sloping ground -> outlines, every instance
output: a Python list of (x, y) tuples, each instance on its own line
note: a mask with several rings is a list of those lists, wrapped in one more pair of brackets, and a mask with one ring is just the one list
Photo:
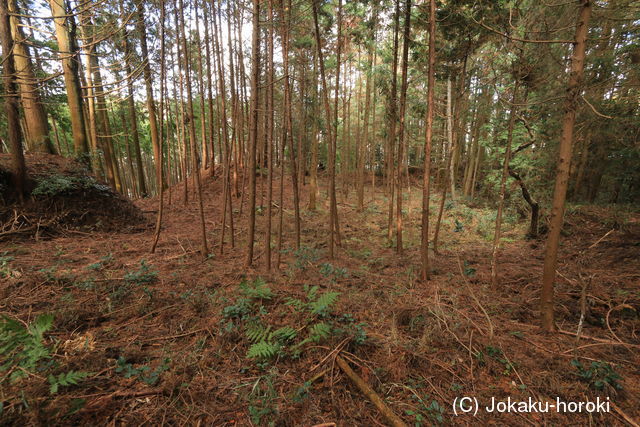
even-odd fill
[[(537, 326), (544, 241), (521, 241), (527, 224), (507, 219), (498, 288), (490, 285), (490, 210), (448, 203), (433, 278), (427, 285), (417, 282), (420, 198), (417, 189), (407, 197), (406, 252), (401, 258), (386, 243), (386, 203), (380, 188), (374, 197), (367, 192), (368, 210), (357, 214), (348, 197), (339, 203), (343, 245), (334, 260), (328, 259), (326, 248), (327, 205), (314, 212), (303, 211), (302, 249), (294, 250), (291, 193), (285, 194), (283, 255), (279, 271), (267, 275), (263, 270), (265, 210), (258, 212), (257, 268), (244, 268), (245, 220), (234, 223), (235, 248), (231, 248), (227, 231), (224, 254), (220, 254), (221, 187), (219, 181), (207, 181), (204, 191), (206, 221), (211, 255), (202, 261), (199, 252), (199, 219), (192, 189), (185, 207), (182, 186), (173, 187), (158, 250), (149, 255), (152, 231), (137, 234), (101, 233), (58, 237), (50, 240), (5, 242), (1, 248), (0, 314), (32, 325), (38, 314), (53, 313), (54, 322), (42, 341), (52, 348), (52, 364), (41, 364), (39, 370), (14, 383), (2, 383), (3, 418), (9, 423), (98, 424), (311, 425), (332, 421), (341, 426), (385, 424), (379, 412), (335, 365), (337, 351), (408, 425), (468, 423), (474, 425), (624, 425), (624, 417), (639, 419), (640, 245), (639, 214), (591, 207), (571, 208), (567, 214), (556, 287), (559, 334), (543, 335)], [(465, 395), (489, 406), (492, 399), (591, 401), (608, 397), (616, 404), (606, 413), (489, 414), (455, 416), (452, 403)], [(71, 371), (90, 373), (77, 385), (61, 385), (58, 392), (50, 395), (47, 377)], [(155, 210), (156, 199), (137, 203), (145, 211)], [(582, 312), (585, 318), (579, 340), (575, 336)], [(241, 210), (241, 199), (234, 199), (234, 210)], [(280, 210), (274, 206), (274, 231)]]
[(30, 154), (26, 156), (27, 172), (27, 196), (24, 204), (18, 203), (12, 180), (10, 158), (9, 154), (0, 154), (0, 239), (16, 238), (17, 236), (30, 237), (40, 237), (77, 232), (110, 231), (126, 232), (143, 230), (146, 224), (140, 210), (128, 200), (97, 181), (83, 165), (73, 160), (59, 156), (44, 154)]

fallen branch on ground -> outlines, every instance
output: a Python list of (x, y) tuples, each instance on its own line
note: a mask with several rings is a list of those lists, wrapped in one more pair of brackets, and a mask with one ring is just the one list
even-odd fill
[(337, 356), (335, 360), (338, 365), (341, 369), (361, 391), (378, 409), (390, 424), (395, 427), (406, 427), (406, 425), (383, 401), (381, 397), (359, 376), (353, 371), (346, 361), (339, 356)]

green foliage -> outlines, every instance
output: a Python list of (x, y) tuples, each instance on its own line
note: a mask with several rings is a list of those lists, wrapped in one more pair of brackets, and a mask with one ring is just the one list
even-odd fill
[(69, 371), (69, 372), (56, 375), (49, 375), (48, 379), (50, 386), (49, 390), (50, 394), (54, 394), (58, 392), (60, 386), (65, 386), (76, 385), (90, 374), (86, 372), (73, 371)]
[(327, 278), (331, 278), (331, 280), (335, 282), (336, 279), (345, 278), (347, 275), (347, 269), (345, 268), (336, 267), (329, 263), (323, 263), (320, 267), (320, 272), (323, 276)]
[[(0, 323), (0, 359), (4, 361), (0, 366), (0, 372), (9, 371), (6, 375), (0, 378), (0, 384), (7, 379), (11, 382), (15, 382), (27, 377), (30, 373), (51, 371), (58, 366), (51, 356), (51, 349), (44, 344), (44, 334), (50, 330), (53, 324), (53, 314), (44, 314), (37, 317), (35, 321), (26, 327), (18, 321), (4, 317)], [(50, 386), (50, 394), (56, 394), (60, 386), (74, 385), (91, 374), (81, 371), (70, 371), (56, 374), (49, 374), (48, 379)]]
[(353, 316), (349, 313), (345, 313), (339, 317), (339, 322), (345, 325), (336, 329), (336, 333), (353, 337), (352, 338), (352, 342), (357, 345), (361, 345), (365, 343), (368, 337), (365, 328), (367, 324), (363, 322), (357, 323)]
[(98, 262), (94, 263), (91, 264), (86, 267), (87, 270), (94, 271), (98, 271), (102, 270), (106, 266), (113, 262), (113, 256), (110, 252), (109, 254), (101, 258)]
[(609, 363), (594, 361), (591, 364), (588, 369), (577, 359), (573, 359), (570, 364), (578, 370), (579, 377), (590, 384), (593, 387), (598, 390), (602, 390), (606, 387), (611, 387), (615, 389), (622, 389), (622, 386), (617, 382), (622, 379), (622, 378)]
[(464, 268), (463, 273), (468, 277), (474, 277), (477, 271), (475, 268), (471, 267), (469, 261), (465, 260), (463, 264)]
[(152, 271), (148, 265), (144, 259), (140, 261), (140, 268), (133, 272), (127, 273), (124, 277), (125, 282), (129, 284), (134, 284), (141, 285), (154, 283), (158, 280), (158, 275), (157, 271), (153, 270)]
[(417, 427), (423, 426), (429, 420), (438, 424), (442, 424), (444, 421), (443, 415), (445, 410), (443, 406), (439, 404), (438, 400), (433, 399), (429, 404), (428, 397), (421, 397), (415, 394), (411, 397), (416, 400), (417, 408), (414, 410), (406, 410), (405, 413), (414, 418), (414, 425)]
[(330, 309), (334, 304), (339, 296), (339, 292), (328, 292), (320, 295), (314, 300), (310, 301), (308, 306), (312, 314), (317, 315), (326, 315)]
[(11, 269), (9, 268), (9, 264), (13, 259), (13, 257), (8, 255), (8, 252), (5, 251), (0, 254), (0, 278), (6, 278), (11, 276)]
[(56, 197), (83, 190), (92, 189), (102, 191), (110, 191), (108, 186), (97, 183), (91, 176), (70, 176), (54, 174), (38, 179), (35, 187), (31, 193), (32, 197)]
[(293, 268), (300, 270), (304, 270), (310, 266), (314, 265), (320, 258), (320, 254), (317, 249), (303, 246), (302, 246), (294, 252), (295, 260), (293, 264)]
[(5, 362), (0, 367), (0, 371), (5, 371), (9, 370), (9, 380), (13, 382), (25, 377), (31, 372), (38, 370), (44, 362), (50, 360), (50, 350), (43, 342), (43, 335), (52, 327), (53, 317), (51, 314), (45, 314), (37, 317), (34, 322), (27, 327), (15, 320), (5, 317), (0, 324), (0, 355)]
[(314, 315), (322, 316), (326, 316), (330, 311), (340, 293), (336, 292), (319, 293), (319, 287), (316, 285), (310, 287), (306, 284), (304, 287), (307, 301), (305, 302), (298, 299), (288, 298), (286, 304), (292, 306), (299, 311), (307, 310)]
[(271, 359), (276, 356), (279, 352), (281, 348), (278, 343), (265, 341), (261, 341), (254, 344), (252, 344), (247, 353), (246, 357), (250, 359), (267, 360)]
[(245, 335), (252, 344), (247, 353), (247, 358), (251, 359), (268, 360), (279, 354), (286, 344), (294, 339), (297, 335), (297, 331), (288, 325), (282, 327), (272, 332), (271, 326), (266, 327), (258, 322), (253, 322), (248, 325), (245, 331)]
[(170, 358), (165, 358), (159, 366), (152, 370), (150, 366), (144, 365), (136, 368), (130, 363), (128, 363), (124, 357), (120, 356), (116, 362), (116, 372), (121, 373), (126, 378), (135, 378), (150, 386), (154, 386), (158, 383), (161, 374), (169, 369)]
[(267, 418), (278, 413), (278, 409), (277, 404), (273, 403), (277, 400), (278, 395), (273, 385), (274, 372), (260, 377), (253, 386), (251, 392), (248, 397), (248, 410), (251, 420), (254, 425), (265, 426), (271, 426), (276, 425), (271, 421), (267, 421)]
[(257, 278), (252, 282), (248, 282), (244, 281), (239, 285), (241, 290), (244, 295), (250, 299), (264, 299), (268, 300), (272, 298), (273, 294), (270, 288), (262, 278)]
[(51, 175), (39, 181), (32, 192), (33, 197), (42, 196), (46, 196), (50, 197), (66, 193), (77, 188), (73, 178), (73, 177), (58, 175)]
[(235, 318), (242, 319), (244, 318), (251, 312), (252, 308), (251, 300), (247, 298), (239, 298), (235, 304), (229, 305), (224, 307), (222, 311), (223, 316), (227, 319), (231, 319)]

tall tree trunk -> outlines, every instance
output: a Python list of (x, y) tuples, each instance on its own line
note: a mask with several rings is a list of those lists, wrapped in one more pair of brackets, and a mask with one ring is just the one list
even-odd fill
[(125, 68), (127, 84), (127, 102), (129, 114), (131, 121), (131, 128), (133, 144), (133, 151), (135, 155), (135, 159), (137, 175), (137, 181), (139, 193), (142, 197), (146, 197), (148, 192), (144, 175), (138, 129), (137, 116), (134, 97), (131, 59), (132, 51), (129, 44), (128, 35), (124, 35)]
[(12, 159), (13, 175), (13, 179), (18, 199), (22, 204), (24, 197), (25, 185), (26, 177), (26, 168), (23, 150), (18, 103), (19, 98), (16, 79), (16, 73), (14, 57), (15, 53), (14, 48), (14, 41), (12, 37), (9, 11), (7, 2), (1, 0), (0, 5), (0, 39), (3, 56), (2, 61), (5, 98), (4, 102), (7, 121), (7, 130)]
[(295, 246), (297, 250), (300, 246), (301, 234), (300, 216), (296, 161), (294, 150), (293, 139), (291, 90), (289, 76), (289, 63), (288, 59), (289, 49), (289, 13), (292, 5), (284, 3), (288, 0), (282, 0), (281, 13), (283, 22), (282, 27), (283, 66), (284, 72), (284, 117), (286, 133), (287, 138), (282, 143), (289, 142), (291, 166), (291, 175), (293, 190), (295, 217), (295, 229), (296, 237)]
[(583, 79), (586, 43), (592, 7), (591, 0), (579, 0), (580, 10), (577, 22), (575, 40), (571, 63), (571, 67), (564, 106), (564, 113), (558, 158), (558, 162), (550, 222), (550, 229), (546, 245), (541, 296), (541, 320), (543, 330), (549, 332), (555, 330), (554, 317), (554, 283), (556, 274), (558, 249), (560, 234), (563, 224), (563, 215), (569, 176), (576, 111)]
[(318, 193), (318, 147), (319, 143), (318, 130), (318, 118), (317, 120), (318, 113), (317, 109), (318, 97), (318, 84), (317, 80), (318, 75), (317, 64), (317, 52), (313, 59), (314, 70), (313, 74), (314, 78), (313, 80), (314, 84), (314, 100), (313, 107), (314, 111), (312, 128), (311, 149), (311, 160), (309, 186), (309, 200), (308, 209), (312, 211), (316, 210), (316, 201)]
[(374, 4), (372, 15), (372, 23), (369, 36), (367, 51), (367, 68), (365, 88), (365, 101), (363, 131), (363, 137), (357, 155), (358, 162), (357, 167), (358, 178), (357, 181), (357, 209), (360, 213), (364, 208), (365, 165), (365, 153), (370, 144), (369, 121), (371, 110), (371, 97), (375, 80), (373, 72), (374, 51), (375, 43), (376, 22), (378, 17), (378, 6)]
[(79, 58), (79, 52), (75, 38), (76, 30), (74, 16), (69, 14), (64, 0), (49, 0), (50, 6), (54, 20), (60, 58), (63, 70), (73, 136), (75, 153), (85, 164), (90, 165), (88, 158), (89, 152), (89, 145), (86, 131), (80, 81), (78, 70)]
[(198, 162), (197, 140), (195, 128), (195, 119), (193, 103), (190, 69), (189, 53), (185, 33), (184, 4), (184, 0), (179, 0), (180, 18), (180, 36), (183, 50), (182, 59), (182, 64), (187, 94), (187, 116), (192, 166), (192, 173), (194, 177), (196, 196), (198, 200), (198, 205), (201, 230), (201, 245), (202, 243), (201, 256), (205, 260), (209, 253), (207, 242), (205, 222), (200, 179), (200, 170)]
[(87, 75), (87, 83), (88, 93), (92, 95), (93, 106), (93, 110), (90, 109), (90, 120), (95, 126), (94, 130), (97, 146), (103, 150), (105, 163), (107, 170), (107, 175), (110, 183), (118, 192), (122, 192), (122, 186), (112, 138), (103, 85), (101, 72), (96, 49), (99, 41), (95, 38), (93, 21), (91, 11), (86, 10), (81, 13), (81, 26), (82, 34), (85, 40), (83, 47), (87, 61), (86, 71)]
[(29, 48), (25, 42), (25, 37), (20, 24), (19, 11), (16, 0), (9, 0), (9, 11), (14, 14), (10, 19), (11, 25), (12, 36), (14, 43), (14, 53), (13, 57), (17, 74), (17, 81), (20, 88), (20, 95), (22, 103), (28, 136), (27, 145), (31, 151), (49, 153), (53, 154), (55, 151), (49, 135), (49, 127), (46, 113), (41, 98), (39, 89), (36, 84), (36, 79)]
[(257, 143), (259, 98), (258, 83), (260, 72), (260, 0), (252, 0), (252, 24), (253, 28), (252, 35), (251, 95), (249, 149), (249, 168), (245, 173), (249, 173), (249, 223), (246, 265), (251, 266), (253, 262), (253, 254), (255, 235), (256, 188), (256, 157)]
[(406, 0), (405, 9), (402, 58), (401, 83), (399, 123), (397, 139), (398, 141), (398, 157), (396, 179), (397, 194), (396, 217), (396, 252), (402, 256), (403, 250), (403, 241), (402, 237), (403, 227), (402, 218), (403, 220), (402, 205), (403, 200), (402, 185), (403, 159), (404, 154), (405, 138), (406, 100), (408, 73), (408, 61), (410, 28), (411, 6), (411, 0)]
[(390, 96), (388, 100), (389, 107), (388, 112), (388, 117), (389, 123), (388, 128), (387, 153), (387, 167), (386, 176), (389, 190), (388, 225), (388, 240), (391, 241), (393, 232), (392, 231), (395, 184), (394, 174), (395, 170), (395, 153), (396, 129), (398, 117), (397, 112), (397, 78), (398, 58), (399, 36), (400, 0), (395, 0), (393, 52), (393, 60)]
[(210, 46), (210, 35), (208, 2), (204, 1), (202, 6), (203, 8), (204, 22), (205, 38), (204, 42), (205, 46), (205, 56), (207, 72), (207, 95), (208, 99), (207, 104), (209, 120), (208, 125), (208, 142), (210, 149), (210, 160), (211, 164), (210, 173), (211, 178), (215, 176), (215, 170), (216, 161), (214, 135), (214, 118), (213, 95), (212, 62)]
[[(311, 0), (313, 8), (313, 13), (315, 34), (317, 55), (323, 92), (323, 102), (326, 116), (329, 147), (330, 183), (329, 189), (330, 207), (329, 230), (329, 240), (330, 256), (332, 259), (334, 254), (335, 232), (334, 214), (335, 194), (335, 157), (334, 144), (337, 131), (337, 117), (332, 115), (329, 100), (329, 95), (327, 86), (325, 68), (318, 18), (318, 9), (317, 0)], [(335, 103), (337, 104), (337, 89), (339, 81), (336, 78), (336, 94)], [(341, 9), (341, 0), (339, 0), (339, 9)], [(336, 68), (339, 70), (339, 60)], [(339, 16), (339, 23), (341, 18)]]
[(433, 120), (435, 107), (434, 102), (436, 53), (435, 48), (435, 37), (436, 13), (435, 0), (429, 0), (429, 49), (427, 101), (427, 109), (424, 154), (423, 189), (422, 210), (421, 257), (421, 278), (424, 282), (430, 278), (430, 265), (428, 245), (429, 233), (430, 186), (431, 164), (431, 151), (433, 131)]
[[(267, 60), (266, 69), (266, 98), (265, 119), (266, 133), (268, 182), (267, 189), (267, 209), (265, 241), (265, 248), (266, 268), (267, 272), (271, 272), (271, 244), (272, 222), (273, 188), (273, 144), (274, 122), (274, 113), (273, 109), (274, 101), (274, 66), (273, 62), (274, 44), (274, 30), (273, 25), (268, 25), (267, 49), (266, 56)], [(273, 0), (268, 0), (268, 21), (272, 23), (274, 19), (273, 8)]]
[[(163, 192), (164, 184), (162, 163), (162, 147), (158, 128), (155, 103), (153, 94), (152, 79), (149, 56), (147, 45), (146, 26), (144, 18), (144, 7), (141, 1), (137, 3), (138, 23), (137, 24), (144, 64), (143, 71), (147, 100), (147, 107), (149, 119), (151, 138), (154, 154), (157, 190), (159, 194), (158, 204), (158, 213), (156, 221), (155, 235), (151, 250), (152, 254), (156, 247), (158, 241), (161, 228), (163, 209)], [(161, 0), (161, 6), (162, 33), (161, 38), (161, 62), (162, 72), (164, 72), (164, 34), (165, 0)], [(165, 77), (161, 74), (161, 78)], [(207, 256), (206, 252), (203, 256)]]
[(494, 286), (498, 286), (498, 258), (501, 234), (502, 218), (506, 188), (506, 181), (509, 174), (509, 163), (511, 159), (511, 148), (517, 109), (517, 94), (519, 87), (519, 80), (517, 79), (514, 85), (511, 100), (511, 110), (508, 125), (506, 145), (502, 174), (500, 184), (499, 196), (494, 235), (492, 251), (491, 270), (491, 279)]

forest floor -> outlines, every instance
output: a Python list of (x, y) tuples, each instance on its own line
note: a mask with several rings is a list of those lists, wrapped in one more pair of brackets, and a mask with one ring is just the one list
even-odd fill
[[(235, 249), (227, 240), (220, 256), (221, 183), (205, 178), (203, 193), (210, 257), (201, 259), (199, 215), (192, 190), (185, 207), (182, 186), (173, 187), (157, 251), (150, 253), (157, 199), (135, 201), (149, 219), (150, 226), (139, 232), (67, 232), (54, 237), (16, 238), (0, 242), (0, 314), (32, 326), (40, 314), (53, 314), (53, 324), (42, 340), (52, 353), (48, 363), (0, 390), (0, 424), (72, 424), (131, 425), (168, 423), (204, 425), (312, 425), (335, 422), (337, 426), (381, 426), (387, 422), (335, 363), (337, 353), (383, 398), (387, 405), (409, 425), (624, 425), (640, 419), (640, 213), (595, 206), (569, 206), (561, 245), (556, 290), (558, 334), (543, 334), (538, 327), (538, 304), (545, 240), (525, 240), (526, 220), (512, 213), (506, 216), (500, 260), (500, 285), (492, 287), (490, 277), (491, 243), (495, 210), (458, 202), (447, 203), (432, 280), (419, 283), (420, 189), (414, 187), (405, 194), (405, 252), (399, 257), (386, 239), (387, 203), (382, 187), (366, 189), (366, 211), (356, 212), (354, 193), (338, 195), (342, 244), (332, 261), (327, 252), (327, 207), (323, 191), (316, 212), (306, 210), (308, 186), (302, 191), (302, 248), (295, 252), (291, 190), (286, 188), (282, 261), (279, 270), (264, 274), (265, 209), (258, 209), (255, 268), (245, 268), (246, 219), (235, 224)], [(482, 409), (493, 399), (581, 402), (610, 398), (609, 413), (489, 413)], [(90, 373), (76, 385), (62, 383), (52, 395), (47, 377), (72, 370)], [(464, 396), (476, 397), (481, 406), (476, 416), (454, 414), (453, 401)], [(579, 340), (575, 336), (582, 312), (585, 316)], [(234, 209), (239, 209), (240, 199), (234, 199)], [(277, 205), (273, 230), (277, 231)]]

